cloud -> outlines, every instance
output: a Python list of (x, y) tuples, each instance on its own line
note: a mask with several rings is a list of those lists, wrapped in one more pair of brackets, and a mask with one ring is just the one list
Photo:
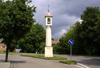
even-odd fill
[(52, 36), (53, 38), (60, 37), (65, 33), (68, 32), (64, 29), (62, 29), (62, 30), (56, 33)]
[[(67, 32), (67, 29), (71, 26), (78, 21), (80, 21), (80, 18), (73, 16), (69, 16), (68, 14), (64, 14), (62, 15), (57, 16), (59, 17), (54, 17), (53, 20), (55, 20), (51, 23), (53, 23), (52, 28), (52, 33), (53, 31), (52, 35), (54, 35), (52, 37), (56, 39), (61, 37), (64, 33), (64, 32), (61, 31), (64, 30)], [(62, 32), (63, 33), (61, 33), (58, 32)], [(60, 33), (59, 34), (58, 34), (56, 33)], [(57, 36), (56, 37), (56, 35), (57, 35)]]
[(78, 21), (81, 22), (82, 22), (80, 18), (81, 15), (86, 8), (87, 6), (94, 7), (100, 7), (100, 0), (32, 0), (32, 3), (28, 4), (31, 6), (33, 5), (37, 7), (36, 10), (35, 16), (33, 17), (37, 20), (36, 21), (43, 25), (43, 26), (46, 30), (45, 23), (45, 15), (47, 14), (48, 10), (48, 5), (50, 5), (49, 9), (51, 14), (53, 15), (53, 20), (52, 24), (53, 22), (52, 29), (52, 37), (55, 39), (59, 39), (63, 34), (65, 30), (67, 33), (67, 29), (71, 26)]

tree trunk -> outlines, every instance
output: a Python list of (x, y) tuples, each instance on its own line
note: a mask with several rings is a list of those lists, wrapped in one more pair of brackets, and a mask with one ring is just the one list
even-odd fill
[(89, 53), (89, 56), (91, 56), (91, 50)]
[(8, 62), (8, 51), (9, 47), (8, 49), (9, 45), (7, 45), (6, 52), (5, 62)]
[(92, 54), (92, 48), (90, 48), (89, 52), (89, 56), (93, 55)]

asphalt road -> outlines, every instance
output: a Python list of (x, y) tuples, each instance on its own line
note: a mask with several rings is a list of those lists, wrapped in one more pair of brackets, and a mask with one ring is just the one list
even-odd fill
[[(73, 54), (72, 59), (73, 60), (77, 61), (77, 62), (85, 65), (91, 68), (100, 68), (100, 57), (95, 57), (83, 56), (74, 56)], [(70, 56), (68, 55), (56, 55), (58, 56), (67, 57), (68, 60), (70, 60)]]
[[(61, 63), (59, 63), (59, 60), (48, 60), (35, 58), (29, 57), (25, 57), (18, 55), (9, 55), (9, 62), (11, 62), (11, 64), (10, 68), (79, 68), (75, 65), (69, 65)], [(4, 60), (5, 55), (0, 55), (0, 61), (3, 62)]]
[[(59, 60), (50, 60), (40, 59), (29, 57), (25, 57), (18, 55), (9, 55), (9, 60), (11, 63), (11, 67), (9, 68), (100, 68), (100, 57), (94, 57), (80, 56), (72, 56), (72, 60), (78, 61), (77, 62), (82, 64), (88, 67), (84, 67), (77, 65), (69, 65), (61, 63), (59, 63)], [(4, 54), (0, 54), (0, 62), (4, 62), (5, 56)], [(70, 56), (68, 55), (55, 55), (58, 56), (65, 57), (69, 60), (70, 60)]]

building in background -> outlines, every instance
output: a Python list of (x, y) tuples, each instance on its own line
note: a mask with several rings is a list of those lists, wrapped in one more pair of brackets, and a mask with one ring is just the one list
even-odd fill
[(56, 44), (59, 43), (59, 40), (52, 40), (52, 44)]
[[(2, 44), (0, 39), (0, 51), (1, 50), (2, 50), (6, 51), (6, 47), (7, 48), (5, 44), (3, 42)], [(14, 52), (16, 52), (16, 48), (15, 47)]]
[(6, 50), (6, 45), (2, 43), (1, 42), (0, 40), (0, 50)]
[(59, 40), (61, 37), (65, 37), (65, 33), (66, 34), (65, 32), (58, 40), (52, 40), (52, 44), (56, 44), (60, 42)]

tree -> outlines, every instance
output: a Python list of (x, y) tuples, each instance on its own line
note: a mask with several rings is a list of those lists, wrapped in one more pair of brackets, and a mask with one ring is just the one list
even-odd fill
[(54, 38), (51, 39), (54, 40)]
[(39, 48), (41, 51), (39, 52), (44, 53), (45, 49), (44, 51), (46, 44), (45, 42), (41, 42), (41, 46), (40, 44)]
[[(100, 41), (99, 41), (100, 40), (100, 9), (98, 13), (97, 22), (95, 22), (94, 30), (96, 31), (96, 35), (94, 40), (96, 43), (95, 43), (95, 47), (94, 50), (93, 50), (95, 55), (100, 55)], [(99, 8), (98, 8), (99, 9)]]
[(0, 33), (0, 38), (3, 38), (3, 43), (5, 43), (7, 47), (6, 52), (5, 62), (9, 61), (8, 60), (8, 51), (11, 45), (9, 44), (11, 44), (13, 39), (15, 39), (17, 43), (17, 39), (18, 40), (22, 37), (27, 33), (28, 33), (32, 25), (35, 21), (35, 19), (33, 19), (34, 14), (32, 13), (35, 12), (36, 7), (32, 6), (33, 7), (28, 6), (27, 8), (27, 5), (24, 3), (26, 2), (30, 3), (32, 1), (24, 0), (16, 0), (16, 1), (14, 0), (12, 1), (8, 1), (4, 2), (0, 1), (0, 31), (1, 35)]
[(67, 38), (63, 37), (59, 39), (60, 43), (57, 44), (58, 48), (57, 47), (57, 51), (59, 51), (59, 54), (64, 54), (68, 53), (68, 49), (69, 51), (67, 43), (68, 45), (68, 43), (65, 39)]
[(95, 46), (96, 42), (94, 41), (97, 37), (97, 34), (95, 30), (95, 26), (97, 25), (95, 25), (98, 20), (98, 16), (100, 13), (99, 8), (97, 7), (87, 7), (86, 9), (81, 16), (82, 21), (83, 19), (82, 26), (82, 35), (81, 35), (84, 40), (84, 44), (87, 51), (90, 56), (93, 52), (93, 48), (94, 49), (96, 45)]
[[(34, 24), (31, 29), (30, 32), (25, 35), (25, 37), (21, 38), (18, 43), (21, 47), (23, 51), (26, 50), (27, 52), (31, 52), (42, 51), (42, 53), (44, 48), (41, 48), (45, 46), (44, 42), (45, 42), (46, 35), (46, 31), (45, 31), (43, 26), (41, 24), (37, 23), (38, 24)], [(41, 45), (42, 45), (42, 46), (41, 47)]]
[(73, 50), (73, 54), (86, 54), (85, 47), (83, 44), (84, 44), (84, 40), (81, 36), (82, 30), (82, 24), (79, 24), (81, 23), (77, 21), (73, 26), (72, 31), (73, 29), (73, 34), (72, 32), (73, 36), (74, 44), (72, 46)]

